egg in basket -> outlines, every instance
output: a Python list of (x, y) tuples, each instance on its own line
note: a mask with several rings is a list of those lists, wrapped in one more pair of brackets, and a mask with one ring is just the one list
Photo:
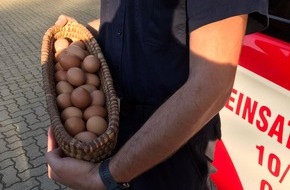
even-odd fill
[(41, 54), (41, 59), (43, 86), (46, 98), (47, 108), (54, 134), (57, 142), (66, 155), (79, 159), (95, 162), (99, 162), (110, 156), (116, 145), (119, 127), (119, 111), (118, 102), (109, 68), (99, 45), (87, 28), (76, 22), (68, 22), (65, 26), (61, 27), (56, 25), (49, 28), (44, 35), (42, 43)]

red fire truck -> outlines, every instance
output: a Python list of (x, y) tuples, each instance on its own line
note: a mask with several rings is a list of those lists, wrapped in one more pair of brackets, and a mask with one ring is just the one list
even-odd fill
[(269, 5), (269, 15), (270, 13), (269, 27), (264, 31), (246, 36), (244, 40), (241, 56), (235, 83), (230, 97), (228, 101), (221, 112), (222, 128), (222, 140), (217, 143), (214, 165), (217, 167), (217, 172), (211, 176), (219, 190), (290, 190), (290, 0), (270, 0)]

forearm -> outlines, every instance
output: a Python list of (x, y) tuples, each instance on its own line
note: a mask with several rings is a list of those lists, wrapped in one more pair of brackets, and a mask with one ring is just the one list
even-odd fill
[(94, 20), (90, 22), (88, 22), (87, 27), (88, 29), (92, 34), (95, 38), (97, 38), (100, 25), (100, 19), (95, 19), (97, 20)]
[(190, 70), (189, 77), (186, 83), (159, 108), (140, 129), (122, 148), (113, 158), (110, 164), (110, 171), (117, 182), (127, 182), (166, 159), (183, 145), (205, 125), (224, 105), (230, 94), (234, 80), (246, 24), (247, 19), (247, 15), (241, 15), (210, 24), (190, 33)]
[(100, 19), (96, 19), (94, 20), (89, 22), (88, 25), (95, 29), (95, 30), (99, 31), (100, 23)]
[[(228, 93), (231, 88), (232, 82), (219, 82), (228, 85), (218, 86), (217, 85), (215, 80), (210, 79), (210, 72), (208, 72), (208, 76), (201, 75), (197, 72), (195, 76), (191, 78), (167, 101), (162, 105), (144, 125), (128, 142), (113, 159), (110, 166), (111, 168), (112, 174), (117, 181), (128, 181), (169, 157), (173, 153), (177, 150), (202, 128), (222, 107), (227, 98)], [(206, 73), (201, 71), (200, 71), (200, 73)], [(212, 70), (213, 72), (217, 70)]]

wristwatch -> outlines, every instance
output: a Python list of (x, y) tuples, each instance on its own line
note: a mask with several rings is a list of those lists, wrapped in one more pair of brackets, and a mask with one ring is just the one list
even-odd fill
[(99, 167), (99, 172), (101, 179), (105, 186), (106, 186), (107, 190), (120, 190), (129, 188), (131, 186), (127, 183), (117, 183), (113, 178), (109, 170), (109, 165), (110, 159), (111, 158), (107, 159), (102, 162), (101, 163)]

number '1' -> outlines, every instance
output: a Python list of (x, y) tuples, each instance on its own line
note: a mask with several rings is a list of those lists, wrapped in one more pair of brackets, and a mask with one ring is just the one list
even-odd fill
[[(280, 173), (281, 163), (280, 159), (275, 154), (271, 153), (270, 155), (269, 153), (268, 162), (268, 169), (271, 174), (276, 177), (278, 177)], [(263, 166), (264, 154), (264, 148), (265, 150), (264, 146), (257, 146), (255, 147), (259, 150), (259, 154), (258, 163), (262, 166)]]

